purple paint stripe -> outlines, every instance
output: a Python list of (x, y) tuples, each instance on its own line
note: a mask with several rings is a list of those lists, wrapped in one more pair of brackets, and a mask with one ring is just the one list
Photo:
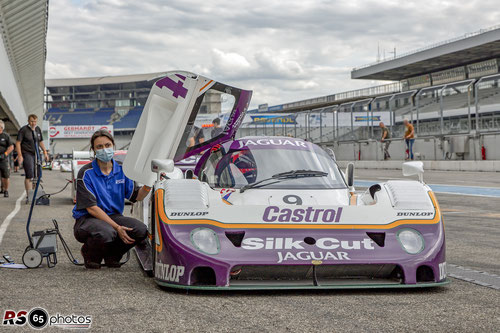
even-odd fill
[(178, 74), (175, 75), (185, 81), (186, 79), (186, 77), (182, 75)]
[(176, 82), (169, 78), (170, 77), (165, 77), (157, 82), (156, 85), (160, 88), (166, 87), (172, 91), (173, 93), (173, 97), (176, 98), (179, 96), (185, 98), (187, 94), (188, 90), (183, 86), (183, 82), (181, 81)]

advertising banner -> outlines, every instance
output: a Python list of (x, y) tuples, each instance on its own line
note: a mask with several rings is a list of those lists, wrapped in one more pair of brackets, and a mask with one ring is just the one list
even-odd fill
[(257, 124), (270, 124), (272, 125), (273, 123), (278, 124), (296, 124), (296, 119), (297, 115), (295, 114), (290, 114), (288, 115), (250, 115), (252, 121), (250, 125)]
[[(320, 127), (318, 126), (328, 127), (337, 126), (337, 120), (339, 127), (351, 127), (351, 113), (347, 112), (339, 112), (338, 117), (334, 117), (334, 113), (317, 113), (275, 114), (266, 114), (256, 115), (254, 114), (246, 115), (241, 127), (269, 126), (275, 125), (295, 126), (299, 128), (304, 127), (308, 124), (312, 127)], [(373, 112), (373, 116), (370, 112), (353, 112), (352, 117), (353, 127), (371, 126), (373, 121), (373, 126), (378, 126), (381, 121), (390, 125), (390, 112)]]
[(94, 132), (100, 129), (104, 129), (113, 135), (113, 125), (70, 125), (66, 126), (49, 126), (49, 135), (50, 139), (69, 138), (90, 138)]

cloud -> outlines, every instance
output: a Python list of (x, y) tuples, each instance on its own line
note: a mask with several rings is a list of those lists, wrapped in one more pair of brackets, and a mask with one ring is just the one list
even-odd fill
[(295, 0), (281, 1), (241, 0), (236, 2), (189, 0), (146, 0), (136, 1), (114, 0), (54, 0), (49, 2), (48, 58), (46, 68), (47, 78), (77, 77), (144, 73), (180, 69), (196, 72), (241, 88), (254, 90), (252, 106), (264, 103), (279, 104), (370, 86), (377, 82), (350, 79), (350, 69), (376, 61), (378, 47), (382, 56), (390, 57), (394, 47), (398, 54), (494, 25), (500, 21), (500, 10), (495, 0), (459, 2), (431, 0), (422, 1), (372, 0)]

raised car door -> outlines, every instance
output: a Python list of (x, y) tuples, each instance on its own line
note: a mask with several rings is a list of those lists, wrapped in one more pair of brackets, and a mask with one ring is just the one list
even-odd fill
[(216, 145), (232, 139), (242, 121), (249, 104), (252, 92), (232, 87), (199, 75), (188, 72), (177, 71), (166, 73), (165, 77), (158, 80), (153, 85), (129, 148), (123, 166), (125, 174), (130, 178), (143, 184), (152, 185), (157, 175), (151, 171), (151, 159), (171, 159), (178, 161), (197, 154)]

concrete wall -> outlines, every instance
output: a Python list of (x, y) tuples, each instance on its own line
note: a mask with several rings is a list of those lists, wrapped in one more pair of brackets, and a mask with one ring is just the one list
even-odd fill
[[(74, 139), (64, 139), (55, 139), (51, 140), (51, 148), (50, 152), (53, 154), (67, 154), (72, 153), (73, 150), (89, 150), (90, 146), (90, 138)], [(132, 137), (131, 135), (121, 136), (123, 135), (118, 135), (114, 136), (116, 149), (120, 149), (126, 145), (131, 141)]]
[[(500, 134), (492, 134), (490, 135), (470, 136), (464, 135), (459, 137), (466, 139), (466, 152), (462, 154), (451, 153), (452, 146), (451, 145), (452, 137), (438, 138), (416, 138), (413, 149), (416, 160), (481, 160), (481, 148), (484, 144), (486, 151), (486, 160), (500, 160)], [(365, 160), (378, 161), (383, 159), (382, 142), (372, 140), (353, 143), (349, 142), (329, 144), (324, 145), (333, 148), (338, 160)], [(389, 152), (392, 160), (405, 160), (406, 146), (404, 140), (393, 140), (389, 147)]]
[[(495, 161), (423, 161), (424, 165), (424, 170), (458, 171), (470, 171), (493, 172), (500, 172), (500, 161)], [(366, 169), (402, 170), (402, 165), (405, 161), (390, 160), (392, 161), (354, 161), (355, 168)], [(337, 160), (337, 162), (341, 168), (345, 168), (350, 161), (343, 161)]]
[(67, 154), (72, 153), (73, 150), (81, 151), (84, 150), (89, 150), (89, 146), (90, 140), (89, 138), (85, 138), (81, 139), (57, 139), (51, 140), (51, 145), (50, 152), (55, 155), (56, 154)]

